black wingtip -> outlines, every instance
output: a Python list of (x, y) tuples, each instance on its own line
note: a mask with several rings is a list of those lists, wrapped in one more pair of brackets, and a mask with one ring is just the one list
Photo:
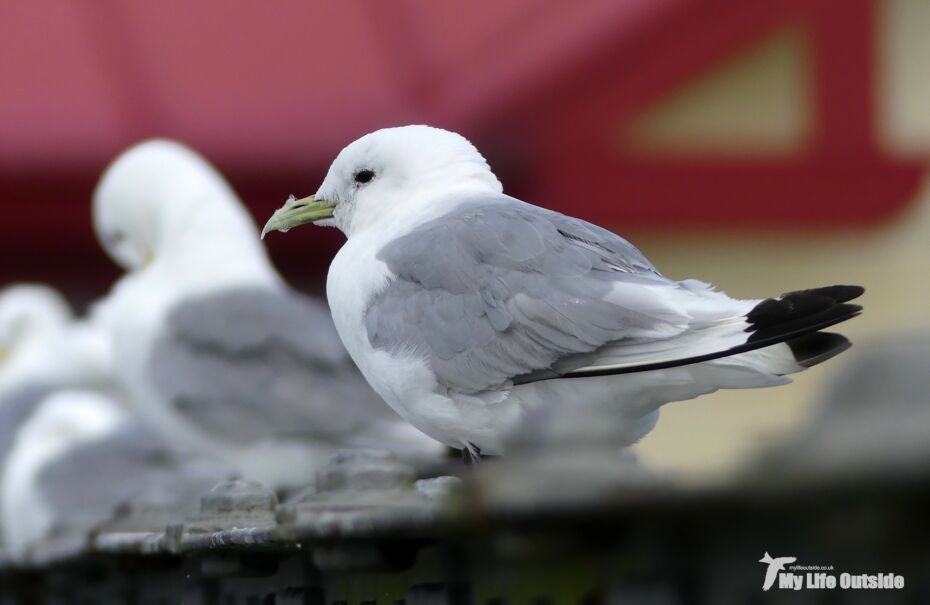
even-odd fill
[(803, 336), (787, 340), (786, 343), (790, 348), (798, 364), (806, 368), (812, 367), (828, 360), (849, 349), (853, 344), (844, 336), (836, 333), (826, 332), (814, 332)]
[(843, 303), (815, 312), (786, 318), (773, 322), (753, 325), (747, 330), (751, 333), (746, 342), (769, 341), (775, 342), (817, 331), (827, 328), (860, 315), (863, 309), (858, 305)]
[(747, 314), (746, 318), (750, 325), (747, 331), (752, 333), (750, 340), (768, 339), (778, 335), (797, 335), (808, 332), (813, 332), (851, 318), (862, 312), (862, 306), (847, 303), (862, 295), (865, 289), (860, 286), (848, 285), (836, 285), (825, 287), (791, 292), (762, 301)]
[(843, 303), (857, 298), (863, 295), (865, 291), (864, 287), (856, 285), (835, 285), (802, 291), (799, 293), (814, 294), (831, 298), (838, 303)]

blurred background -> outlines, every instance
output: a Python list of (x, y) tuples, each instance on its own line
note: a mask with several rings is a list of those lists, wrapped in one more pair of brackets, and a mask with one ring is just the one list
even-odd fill
[[(104, 294), (118, 274), (94, 242), (89, 215), (90, 192), (103, 168), (124, 147), (151, 136), (173, 137), (194, 147), (219, 166), (261, 224), (289, 194), (312, 194), (336, 153), (352, 139), (383, 126), (424, 123), (459, 131), (479, 146), (511, 195), (601, 224), (633, 240), (667, 276), (709, 280), (732, 295), (759, 298), (789, 290), (838, 283), (864, 284), (866, 314), (843, 329), (863, 349), (877, 338), (930, 325), (930, 194), (925, 175), (930, 152), (930, 3), (923, 0), (596, 0), (579, 4), (549, 0), (499, 0), (495, 2), (253, 2), (70, 0), (0, 0), (0, 283), (41, 280), (63, 290), (80, 308)], [(797, 377), (792, 386), (762, 391), (720, 393), (666, 407), (657, 430), (637, 446), (644, 460), (687, 479), (731, 471), (755, 449), (799, 430), (827, 381), (843, 370), (844, 357)], [(336, 230), (315, 229), (267, 241), (275, 262), (295, 287), (320, 293), (328, 261), (343, 240)]]

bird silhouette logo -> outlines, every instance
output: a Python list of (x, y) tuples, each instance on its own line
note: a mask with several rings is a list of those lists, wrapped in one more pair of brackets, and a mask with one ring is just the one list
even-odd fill
[(766, 551), (763, 558), (758, 561), (768, 565), (763, 585), (763, 591), (767, 591), (772, 587), (779, 572), (784, 570), (785, 565), (796, 562), (796, 557), (779, 557), (773, 558)]

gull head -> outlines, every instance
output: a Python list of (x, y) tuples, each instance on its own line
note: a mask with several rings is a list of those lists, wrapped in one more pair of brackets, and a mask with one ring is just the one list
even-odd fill
[(33, 339), (58, 330), (69, 322), (72, 316), (70, 309), (60, 294), (48, 287), (36, 284), (16, 284), (0, 290), (0, 366), (15, 353), (18, 348)]
[[(200, 155), (183, 145), (169, 140), (156, 139), (140, 143), (128, 149), (115, 159), (104, 172), (94, 192), (92, 209), (94, 229), (98, 240), (111, 259), (127, 271), (142, 269), (154, 261), (164, 249), (192, 239), (218, 237), (227, 226), (228, 216), (245, 214), (234, 193), (217, 170)], [(251, 221), (247, 220), (250, 229), (254, 230)]]
[(316, 194), (300, 199), (292, 197), (275, 213), (264, 227), (262, 236), (273, 230), (283, 231), (308, 223), (337, 227), (348, 236), (378, 224), (387, 219), (403, 219), (405, 213), (423, 209), (423, 204), (443, 203), (454, 192), (501, 192), (502, 188), (485, 159), (467, 139), (457, 133), (422, 125), (414, 125), (379, 130), (364, 136), (350, 144), (338, 154)]

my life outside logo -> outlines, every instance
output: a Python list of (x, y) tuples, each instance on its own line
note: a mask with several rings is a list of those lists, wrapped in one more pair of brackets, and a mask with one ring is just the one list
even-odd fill
[(797, 558), (792, 556), (772, 557), (767, 551), (759, 562), (767, 565), (762, 587), (764, 592), (774, 588), (781, 590), (793, 590), (798, 591), (803, 589), (822, 590), (866, 590), (903, 589), (905, 582), (904, 577), (895, 573), (855, 574), (844, 572), (837, 575), (832, 565), (795, 565)]

